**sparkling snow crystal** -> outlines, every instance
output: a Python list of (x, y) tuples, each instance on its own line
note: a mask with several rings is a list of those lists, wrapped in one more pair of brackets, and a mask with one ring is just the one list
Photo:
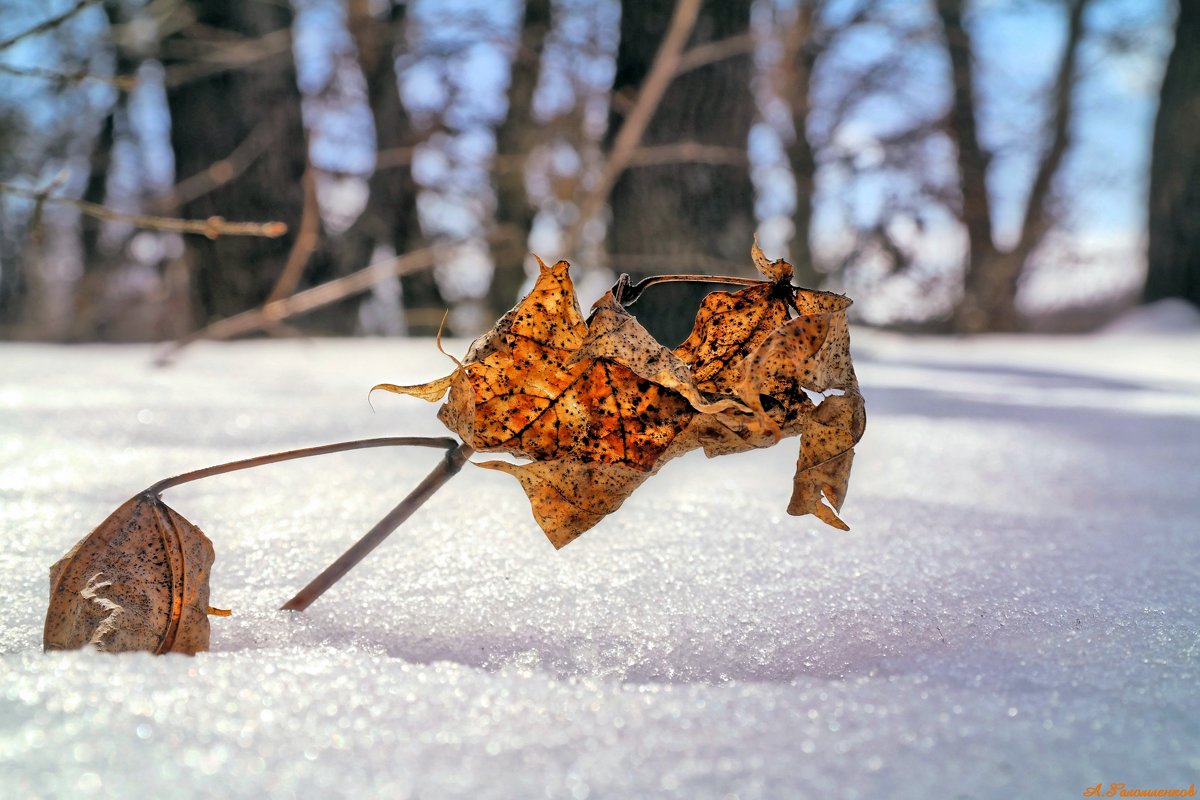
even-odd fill
[(783, 447), (709, 461), (695, 453), (666, 466), (651, 485), (573, 546), (556, 553), (535, 526), (520, 488), (506, 476), (468, 467), (359, 567), (302, 615), (275, 610), (415, 485), (440, 455), (434, 450), (362, 451), (261, 468), (168, 490), (165, 499), (208, 533), (216, 548), (211, 601), (235, 616), (213, 620), (212, 651), (192, 657), (40, 652), (49, 566), (123, 500), (167, 474), (265, 452), (371, 435), (443, 435), (429, 404), (406, 398), (366, 403), (367, 388), (400, 373), (418, 380), (443, 374), (447, 363), (426, 341), (264, 342), (194, 346), (173, 369), (154, 370), (146, 347), (2, 345), (0, 388), (0, 793), (6, 797), (753, 798), (1075, 798), (1097, 783), (1184, 789), (1200, 776), (1200, 331), (1141, 327), (1089, 338), (924, 340), (853, 331), (853, 350), (871, 415), (846, 508), (849, 534), (784, 514), (796, 453)]

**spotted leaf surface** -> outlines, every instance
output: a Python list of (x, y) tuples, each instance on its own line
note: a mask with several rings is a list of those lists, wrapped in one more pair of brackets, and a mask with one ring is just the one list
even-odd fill
[(736, 292), (714, 292), (703, 301), (691, 336), (674, 352), (662, 346), (609, 293), (600, 298), (585, 321), (579, 307), (566, 263), (542, 264), (533, 291), (472, 346), (456, 370), (445, 378), (415, 386), (380, 384), (376, 388), (437, 402), (448, 394), (438, 417), (476, 451), (509, 453), (530, 463), (487, 461), (479, 465), (516, 476), (529, 497), (535, 518), (555, 547), (562, 547), (599, 522), (671, 458), (697, 448), (712, 456), (774, 445), (783, 436), (801, 435), (802, 443), (790, 512), (816, 515), (830, 525), (846, 527), (834, 512), (844, 500), (854, 442), (861, 436), (865, 416), (850, 360), (845, 312), (851, 301), (841, 295), (791, 288), (792, 267), (785, 260), (768, 261), (755, 244), (751, 257), (767, 280)]
[(44, 631), (44, 650), (70, 650), (90, 646), (106, 652), (146, 651), (158, 654), (173, 652), (191, 654), (208, 649), (210, 636), (208, 613), (225, 614), (209, 607), (209, 577), (214, 558), (213, 546), (204, 533), (152, 494), (142, 494), (128, 500), (50, 569), (50, 600)]

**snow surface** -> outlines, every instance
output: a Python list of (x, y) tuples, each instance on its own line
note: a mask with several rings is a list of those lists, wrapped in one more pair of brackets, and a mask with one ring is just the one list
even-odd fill
[(856, 331), (852, 339), (869, 415), (844, 511), (850, 534), (784, 513), (797, 444), (709, 461), (698, 455), (671, 463), (605, 522), (557, 554), (538, 530), (512, 477), (469, 467), (341, 583), (302, 615), (275, 610), (407, 492), (439, 457), (434, 451), (362, 451), (267, 467), (168, 490), (165, 499), (208, 533), (217, 547), (211, 601), (235, 616), (213, 620), (213, 651), (193, 657), (40, 652), (49, 566), (126, 498), (167, 474), (268, 451), (373, 435), (442, 435), (433, 407), (418, 400), (366, 393), (376, 381), (413, 382), (443, 374), (450, 365), (427, 341), (259, 342), (191, 347), (173, 369), (154, 370), (147, 347), (0, 345), (0, 796), (21, 797), (824, 798), (1071, 798), (1098, 783), (1184, 789), (1200, 777), (1200, 325), (1164, 332), (1141, 320), (1136, 331), (1077, 338), (927, 340)]

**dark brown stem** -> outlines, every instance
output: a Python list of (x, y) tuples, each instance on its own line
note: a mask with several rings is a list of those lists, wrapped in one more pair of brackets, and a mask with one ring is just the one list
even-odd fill
[(632, 305), (647, 288), (661, 283), (682, 282), (714, 283), (731, 285), (752, 286), (769, 283), (769, 281), (758, 279), (728, 276), (718, 276), (702, 274), (678, 274), (651, 276), (633, 285), (628, 274), (622, 274), (611, 290), (617, 302), (624, 306)]
[(414, 490), (357, 542), (292, 598), (282, 606), (280, 610), (303, 611), (374, 549), (452, 477), (459, 472), (472, 453), (473, 449), (464, 443), (446, 454), (445, 458)]
[(200, 479), (280, 462), (308, 457), (376, 447), (415, 446), (442, 448), (452, 452), (460, 444), (457, 440), (449, 437), (382, 437), (336, 443), (281, 452), (216, 465), (166, 478), (148, 487), (145, 493), (157, 496), (169, 488)]

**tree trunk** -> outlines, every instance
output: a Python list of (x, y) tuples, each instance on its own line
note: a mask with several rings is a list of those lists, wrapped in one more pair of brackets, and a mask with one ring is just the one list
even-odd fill
[(1023, 270), (1053, 223), (1047, 201), (1070, 144), (1074, 91), (1076, 86), (1075, 69), (1084, 31), (1084, 16), (1089, 0), (1068, 0), (1067, 34), (1051, 89), (1049, 132), (1039, 160), (1015, 246), (1002, 250), (995, 243), (987, 176), (992, 155), (983, 147), (978, 134), (978, 103), (973, 74), (974, 50), (971, 35), (963, 22), (964, 0), (936, 0), (936, 11), (941, 23), (953, 86), (951, 107), (946, 120), (946, 133), (956, 145), (961, 197), (959, 215), (969, 240), (962, 297), (954, 312), (952, 325), (960, 333), (1007, 332), (1021, 330), (1023, 323), (1015, 304)]
[(999, 302), (990, 292), (998, 281), (985, 274), (998, 259), (993, 240), (990, 198), (986, 183), (991, 154), (984, 149), (979, 138), (976, 113), (977, 101), (973, 71), (974, 51), (971, 35), (963, 22), (963, 0), (937, 0), (937, 12), (941, 22), (952, 81), (952, 99), (945, 130), (956, 146), (960, 196), (959, 217), (966, 231), (968, 242), (965, 268), (963, 297), (954, 313), (954, 327), (962, 333), (991, 329), (990, 303)]
[[(84, 274), (77, 287), (71, 338), (80, 342), (152, 342), (184, 335), (192, 328), (185, 297), (182, 311), (161, 263), (148, 263), (129, 251), (134, 236), (154, 237), (161, 242), (164, 234), (90, 220), (83, 225)], [(144, 181), (145, 153), (134, 126), (132, 92), (120, 92), (102, 127), (91, 157), (91, 172), (82, 199), (117, 209), (136, 209), (150, 213), (158, 212), (154, 190)], [(152, 48), (117, 47), (114, 74), (136, 76), (146, 59), (156, 58)], [(138, 11), (110, 1), (103, 6), (113, 30), (132, 23)], [(124, 196), (132, 187), (136, 192), (133, 197)], [(147, 281), (154, 269), (155, 283)], [(125, 161), (118, 154), (125, 151)]]
[(1171, 297), (1182, 297), (1200, 306), (1200, 134), (1200, 31), (1200, 4), (1182, 0), (1176, 25), (1176, 39), (1164, 75), (1153, 140), (1150, 176), (1148, 269), (1143, 299), (1150, 301)]
[[(356, 45), (359, 63), (365, 79), (376, 132), (376, 147), (382, 157), (369, 181), (369, 197), (366, 207), (356, 222), (334, 242), (341, 274), (368, 265), (376, 246), (384, 245), (401, 254), (418, 246), (421, 236), (416, 203), (418, 188), (411, 172), (411, 153), (419, 140), (400, 98), (395, 69), (396, 51), (404, 42), (405, 4), (393, 3), (385, 21), (371, 17), (368, 0), (349, 0), (349, 26)], [(444, 304), (430, 270), (425, 270), (401, 277), (403, 305), (414, 308), (438, 307)], [(409, 321), (408, 333), (428, 334), (436, 332), (436, 328)]]
[[(187, 238), (198, 323), (202, 324), (246, 310), (264, 301), (279, 277), (298, 229), (304, 206), (303, 178), (307, 162), (299, 92), (290, 47), (291, 12), (287, 4), (250, 2), (239, 0), (187, 0), (186, 6), (197, 22), (163, 41), (164, 62), (168, 78), (168, 100), (172, 121), (171, 137), (178, 177), (197, 175), (228, 155), (261, 125), (268, 126), (271, 145), (241, 176), (187, 203), (177, 211), (184, 217), (203, 219), (215, 215), (245, 221), (281, 220), (289, 226), (289, 235), (275, 240), (247, 237)], [(256, 60), (172, 85), (181, 71), (194, 69), (200, 62), (190, 55), (198, 50), (217, 52), (222, 45), (269, 36)]]
[[(21, 232), (17, 228), (6, 205), (8, 200), (0, 197), (0, 337), (13, 338), (18, 334), (28, 288), (26, 279), (20, 266)], [(0, 153), (12, 153), (16, 150), (23, 134), (17, 111), (0, 107)], [(0, 177), (7, 179), (12, 177), (5, 159), (0, 159)]]
[(551, 3), (547, 0), (526, 0), (518, 50), (512, 64), (507, 116), (496, 132), (496, 156), (493, 180), (496, 197), (495, 223), (499, 227), (512, 227), (515, 236), (494, 239), (490, 247), (494, 270), (488, 297), (490, 309), (497, 317), (511, 308), (526, 277), (525, 266), (528, 237), (536, 211), (527, 196), (525, 183), (527, 158), (537, 143), (539, 131), (533, 119), (533, 100), (538, 80), (541, 48), (550, 29)]
[[(612, 220), (608, 241), (613, 269), (638, 277), (665, 272), (751, 273), (749, 251), (756, 226), (753, 188), (746, 164), (690, 163), (632, 166), (618, 178), (610, 197)], [(710, 146), (745, 149), (756, 106), (751, 88), (752, 57), (742, 53), (678, 75), (667, 89), (642, 139), (642, 147), (690, 142)], [(621, 35), (613, 91), (615, 95), (635, 95), (650, 68), (675, 6), (668, 0), (628, 0), (622, 3)], [(650, 290), (634, 308), (642, 322), (666, 345), (682, 341), (690, 332), (697, 303), (712, 288), (670, 284)], [(751, 0), (706, 0), (689, 43), (693, 46), (745, 33), (749, 29)], [(621, 118), (614, 111), (609, 130), (609, 145), (620, 126)]]
[(956, 311), (956, 330), (961, 333), (1000, 332), (1015, 332), (1022, 329), (1022, 320), (1015, 304), (1025, 257), (1022, 253), (987, 247), (976, 256), (966, 277), (963, 300)]
[(796, 205), (792, 216), (793, 233), (788, 256), (795, 267), (796, 284), (816, 287), (820, 276), (815, 267), (811, 244), (810, 230), (812, 222), (816, 171), (816, 157), (808, 132), (812, 78), (821, 50), (813, 43), (818, 3), (811, 0), (800, 4), (795, 20), (783, 36), (784, 53), (780, 67), (780, 91), (791, 108), (794, 136), (785, 148), (795, 183)]

